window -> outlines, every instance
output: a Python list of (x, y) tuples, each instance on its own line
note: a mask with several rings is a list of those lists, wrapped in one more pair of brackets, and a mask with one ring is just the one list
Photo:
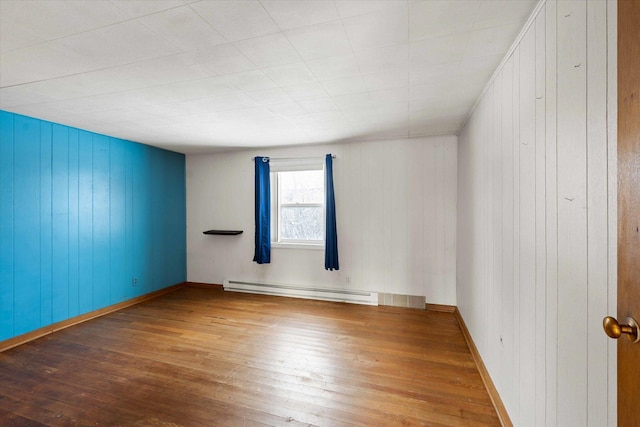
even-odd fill
[(300, 166), (291, 165), (281, 166), (274, 164), (271, 171), (272, 189), (272, 246), (291, 247), (299, 245), (312, 246), (321, 248), (324, 244), (324, 231), (325, 227), (324, 214), (324, 172), (321, 164)]

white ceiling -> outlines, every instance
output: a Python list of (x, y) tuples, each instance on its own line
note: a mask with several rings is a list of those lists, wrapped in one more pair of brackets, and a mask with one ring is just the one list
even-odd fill
[(440, 1), (370, 0), (252, 0), (246, 1), (130, 0), (28, 1), (0, 0), (0, 109), (182, 152), (199, 152), (241, 147), (273, 146), (456, 133), (489, 78), (510, 47), (538, 0), (448, 0)]

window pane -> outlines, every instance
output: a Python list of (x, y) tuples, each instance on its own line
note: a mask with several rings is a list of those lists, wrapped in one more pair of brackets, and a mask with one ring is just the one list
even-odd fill
[(283, 240), (324, 240), (324, 235), (323, 212), (323, 207), (281, 207), (281, 234), (280, 238)]
[(324, 172), (321, 170), (314, 170), (310, 171), (280, 172), (278, 176), (280, 187), (280, 203), (323, 203), (324, 193)]

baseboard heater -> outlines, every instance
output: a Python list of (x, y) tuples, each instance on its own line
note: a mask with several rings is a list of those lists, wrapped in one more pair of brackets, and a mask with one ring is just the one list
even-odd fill
[(229, 280), (223, 280), (224, 291), (228, 291), (261, 294), (309, 299), (370, 305), (378, 305), (378, 296), (376, 292), (310, 287), (283, 284)]

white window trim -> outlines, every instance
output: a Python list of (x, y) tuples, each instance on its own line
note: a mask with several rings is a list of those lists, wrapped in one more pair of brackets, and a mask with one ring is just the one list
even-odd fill
[(271, 248), (280, 249), (292, 249), (315, 250), (324, 250), (325, 246), (324, 242), (320, 243), (321, 244), (301, 243), (279, 242), (271, 242)]
[(297, 159), (288, 159), (283, 162), (270, 162), (270, 170), (271, 188), (276, 189), (271, 194), (271, 222), (272, 236), (271, 247), (278, 249), (296, 249), (319, 250), (324, 250), (325, 246), (324, 235), (322, 240), (313, 241), (307, 240), (279, 240), (280, 228), (280, 206), (317, 207), (323, 207), (323, 217), (326, 217), (326, 207), (324, 203), (286, 203), (281, 205), (278, 203), (279, 191), (279, 185), (277, 175), (278, 172), (289, 172), (309, 170), (324, 170), (324, 162), (316, 160), (302, 159), (298, 162)]

